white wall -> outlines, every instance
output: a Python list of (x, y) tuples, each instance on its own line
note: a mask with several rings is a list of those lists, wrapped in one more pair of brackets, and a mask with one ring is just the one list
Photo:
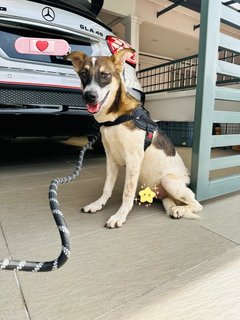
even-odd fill
[(139, 70), (141, 70), (158, 65), (166, 63), (174, 59), (167, 57), (162, 57), (162, 59), (161, 60), (161, 56), (151, 56), (147, 53), (141, 52), (140, 50), (139, 59)]
[[(196, 90), (194, 89), (192, 90), (181, 91), (173, 92), (166, 92), (151, 94), (146, 95), (146, 101), (145, 105), (154, 120), (173, 121), (194, 121), (195, 103)], [(216, 101), (215, 109), (225, 111), (233, 111), (240, 112), (240, 103), (238, 102), (219, 101)], [(231, 87), (240, 89), (240, 85), (231, 86)]]
[(169, 92), (165, 92), (153, 94), (146, 95), (146, 101), (145, 106), (149, 111), (151, 115), (152, 119), (156, 120), (177, 121), (193, 121), (194, 117), (195, 101), (195, 96), (196, 90), (189, 90), (187, 91)]

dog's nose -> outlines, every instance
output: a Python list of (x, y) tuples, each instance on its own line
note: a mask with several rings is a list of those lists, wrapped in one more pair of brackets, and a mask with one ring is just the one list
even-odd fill
[(91, 103), (96, 101), (98, 97), (98, 95), (96, 91), (86, 91), (83, 96), (84, 100), (88, 103)]

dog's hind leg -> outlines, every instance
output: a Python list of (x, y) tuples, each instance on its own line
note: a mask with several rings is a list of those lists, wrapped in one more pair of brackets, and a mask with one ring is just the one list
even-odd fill
[(169, 205), (168, 214), (173, 218), (179, 219), (184, 216), (186, 218), (195, 218), (200, 217), (195, 214), (202, 210), (202, 206), (195, 198), (194, 194), (186, 185), (184, 180), (180, 177), (173, 174), (169, 174), (163, 178), (161, 182), (162, 186), (170, 196), (172, 199), (179, 201), (182, 205), (170, 206)]
[(89, 213), (94, 213), (101, 210), (105, 205), (112, 194), (112, 191), (114, 187), (118, 173), (119, 169), (119, 167), (115, 160), (110, 155), (106, 153), (107, 157), (107, 161), (106, 178), (103, 190), (103, 192), (100, 198), (94, 202), (82, 208), (82, 212)]

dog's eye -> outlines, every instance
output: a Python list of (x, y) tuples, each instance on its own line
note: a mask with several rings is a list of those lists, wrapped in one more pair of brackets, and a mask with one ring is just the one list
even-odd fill
[(88, 76), (87, 70), (83, 70), (80, 74), (80, 77), (85, 78)]
[(101, 72), (100, 75), (103, 80), (104, 78), (104, 80), (109, 78), (110, 77), (110, 73), (105, 72)]

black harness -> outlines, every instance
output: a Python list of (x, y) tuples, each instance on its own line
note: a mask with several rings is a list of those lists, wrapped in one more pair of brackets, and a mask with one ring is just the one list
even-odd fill
[(144, 151), (149, 147), (152, 141), (154, 131), (158, 130), (158, 126), (149, 116), (146, 109), (145, 109), (141, 106), (140, 106), (133, 110), (131, 114), (125, 114), (120, 116), (116, 119), (113, 121), (108, 121), (100, 123), (98, 124), (101, 126), (108, 126), (106, 127), (118, 125), (125, 122), (129, 121), (133, 121), (136, 127), (137, 127), (142, 130), (146, 131), (145, 139), (144, 144)]

